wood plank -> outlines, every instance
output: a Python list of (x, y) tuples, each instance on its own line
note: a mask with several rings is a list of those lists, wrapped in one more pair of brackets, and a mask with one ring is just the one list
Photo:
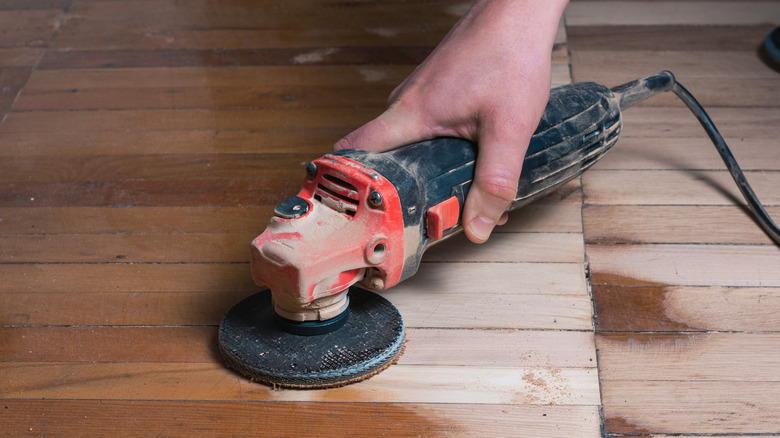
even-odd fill
[(294, 182), (289, 178), (229, 179), (132, 180), (112, 181), (67, 181), (54, 184), (50, 182), (4, 183), (0, 181), (0, 207), (112, 207), (117, 208), (140, 207), (156, 207), (217, 206), (232, 207), (276, 205), (300, 190), (300, 181)]
[[(262, 289), (258, 287), (251, 290), (238, 291), (157, 293), (149, 292), (36, 292), (0, 292), (0, 325), (95, 325), (128, 326), (151, 325), (218, 325), (225, 313), (242, 299)], [(592, 303), (586, 295), (500, 294), (486, 294), (478, 290), (471, 293), (455, 293), (444, 296), (437, 289), (403, 294), (391, 289), (384, 294), (400, 311), (407, 327), (518, 329), (592, 330)], [(250, 284), (243, 289), (251, 289)]]
[(593, 295), (596, 312), (595, 322), (598, 332), (621, 331), (677, 332), (686, 331), (716, 331), (767, 332), (776, 331), (780, 323), (780, 289), (771, 287), (757, 288), (712, 286), (708, 287), (619, 286), (604, 284), (593, 284)]
[(38, 61), (43, 52), (43, 48), (15, 47), (0, 47), (0, 65), (7, 67), (33, 67)]
[[(583, 207), (583, 218), (588, 243), (683, 243), (762, 244), (766, 245), (774, 242), (755, 221), (751, 213), (743, 207), (726, 206), (601, 206), (588, 205)], [(773, 218), (780, 218), (780, 207), (771, 207), (766, 210)]]
[[(595, 80), (608, 86), (613, 86), (655, 73), (660, 68), (673, 72), (678, 80), (690, 91), (706, 109), (714, 106), (745, 107), (777, 107), (780, 96), (780, 80), (774, 70), (757, 56), (755, 50), (740, 52), (720, 52), (716, 57), (709, 51), (634, 51), (618, 52), (614, 50), (588, 51), (580, 51), (573, 54), (573, 76), (576, 81)], [(655, 105), (664, 106), (673, 105), (682, 106), (678, 98), (671, 93), (665, 93), (647, 100), (643, 105)], [(621, 59), (620, 66), (605, 72), (602, 66), (616, 58)]]
[(4, 29), (2, 42), (0, 44), (3, 47), (42, 47), (48, 44), (57, 27), (61, 12), (61, 9), (46, 9), (42, 10), (0, 10), (0, 28)]
[(610, 432), (636, 434), (668, 433), (679, 434), (777, 434), (780, 430), (777, 413), (780, 408), (780, 384), (776, 382), (705, 382), (669, 380), (665, 381), (620, 381), (602, 380), (602, 396), (606, 416), (605, 426)]
[[(622, 137), (664, 138), (668, 137), (675, 138), (685, 137), (706, 138), (706, 134), (690, 111), (683, 107), (640, 107), (631, 108), (623, 114), (623, 130)], [(706, 110), (722, 135), (726, 138), (775, 138), (777, 134), (776, 121), (780, 119), (780, 108), (723, 108), (713, 107)]]
[(40, 398), (175, 400), (253, 400), (343, 402), (357, 402), (361, 401), (407, 403), (458, 403), (468, 399), (469, 404), (598, 405), (598, 379), (594, 369), (573, 368), (503, 367), (498, 368), (396, 365), (369, 379), (349, 386), (321, 391), (276, 390), (266, 386), (249, 382), (219, 364), (161, 363), (36, 363), (34, 367), (27, 363), (0, 363), (0, 369), (6, 377), (0, 384), (0, 397), (25, 399)]
[(0, 293), (0, 325), (56, 325), (117, 326), (204, 325), (217, 326), (228, 310), (243, 299), (261, 289), (239, 291), (158, 293), (144, 292), (39, 292), (35, 293), (23, 292), (8, 292)]
[[(777, 79), (777, 73), (769, 66), (763, 63), (756, 55), (755, 47), (748, 51), (718, 52), (716, 57), (711, 51), (639, 50), (622, 51), (610, 50), (599, 50), (579, 51), (572, 54), (575, 80), (579, 80), (580, 75), (587, 78), (598, 76), (605, 85), (612, 86), (627, 81), (624, 75), (627, 73), (642, 76), (656, 73), (660, 62), (664, 63), (663, 68), (672, 71), (678, 79), (686, 85), (692, 78), (711, 79), (742, 80)], [(616, 57), (620, 58), (619, 68), (605, 70), (600, 67)], [(746, 87), (735, 87), (742, 91)], [(760, 43), (760, 38), (755, 44)]]
[[(658, 50), (687, 52), (692, 51), (730, 52), (737, 51), (755, 52), (758, 45), (774, 27), (770, 22), (751, 25), (700, 25), (696, 26), (684, 25), (644, 25), (640, 26), (622, 25), (608, 25), (568, 26), (567, 30), (569, 37), (568, 44), (574, 55), (582, 51), (602, 50), (627, 51), (654, 51)], [(610, 69), (602, 69), (598, 74), (610, 74)], [(720, 55), (713, 53), (714, 58)]]
[(0, 182), (67, 181), (88, 180), (92, 181), (135, 180), (174, 180), (199, 178), (240, 179), (255, 178), (259, 175), (272, 178), (292, 178), (299, 177), (302, 182), (305, 175), (304, 165), (308, 162), (318, 158), (319, 154), (306, 153), (302, 154), (278, 154), (259, 153), (255, 154), (194, 154), (125, 155), (64, 156), (52, 155), (45, 157), (6, 157), (0, 164)]
[[(155, 327), (151, 326), (129, 327), (102, 326), (84, 327), (29, 327), (4, 327), (0, 329), (6, 341), (0, 347), (4, 362), (194, 362), (224, 363), (217, 349), (217, 327)], [(409, 328), (406, 333), (406, 342), (399, 363), (406, 365), (425, 365), (513, 367), (596, 368), (593, 333), (553, 331), (426, 329)]]
[(284, 109), (259, 109), (183, 110), (131, 110), (99, 111), (13, 112), (6, 120), (2, 128), (4, 132), (23, 132), (34, 130), (41, 132), (77, 132), (129, 130), (153, 131), (184, 130), (266, 129), (293, 128), (303, 125), (312, 128), (354, 128), (372, 119), (382, 112), (384, 108), (288, 108)]
[(5, 10), (34, 10), (45, 9), (64, 8), (68, 6), (72, 3), (72, 0), (0, 0), (0, 9)]
[(734, 2), (704, 1), (649, 1), (645, 2), (631, 1), (573, 1), (566, 10), (567, 25), (576, 26), (611, 25), (630, 25), (634, 26), (651, 25), (750, 25), (771, 22), (776, 23), (780, 22), (780, 5), (770, 1), (746, 1)]
[[(395, 295), (418, 294), (424, 290), (426, 295), (471, 293), (516, 295), (520, 294), (573, 295), (587, 295), (583, 265), (579, 263), (542, 263), (524, 262), (520, 263), (460, 262), (439, 263), (435, 262), (424, 262), (415, 275), (387, 292), (390, 300)], [(475, 288), (473, 278), (478, 278), (479, 286)]]
[(252, 87), (266, 86), (283, 88), (307, 86), (328, 88), (362, 84), (373, 84), (377, 86), (393, 86), (403, 81), (411, 71), (410, 66), (378, 65), (311, 66), (305, 65), (292, 67), (267, 65), (247, 67), (214, 67), (202, 66), (190, 68), (172, 68), (168, 67), (148, 68), (137, 67), (129, 68), (66, 69), (38, 70), (32, 75), (26, 88), (31, 91), (97, 90), (102, 89), (114, 90), (131, 89), (140, 91), (166, 89), (178, 87), (189, 90), (206, 89), (220, 89), (234, 87), (246, 87), (250, 92)]
[(477, 290), (472, 294), (460, 294), (456, 296), (442, 296), (438, 291), (401, 294), (389, 290), (386, 296), (398, 309), (409, 326), (435, 328), (462, 327), (486, 329), (534, 329), (557, 330), (592, 330), (592, 304), (588, 296), (576, 295), (487, 294)]
[(139, 264), (129, 263), (116, 263), (112, 264), (0, 264), (0, 277), (4, 278), (0, 285), (0, 293), (10, 292), (19, 293), (38, 293), (45, 292), (68, 293), (108, 292), (112, 293), (125, 292), (141, 293), (148, 292), (245, 292), (259, 290), (252, 282), (248, 263), (215, 264), (209, 263), (194, 264), (158, 263)]
[[(153, 2), (155, 7), (151, 8), (143, 1), (117, 3), (93, 2), (81, 2), (74, 5), (63, 23), (53, 47), (59, 49), (78, 47), (92, 50), (128, 48), (150, 50), (169, 47), (177, 49), (202, 45), (200, 41), (207, 40), (206, 44), (227, 47), (235, 40), (244, 40), (243, 45), (263, 46), (264, 39), (246, 39), (257, 35), (252, 30), (269, 29), (277, 32), (263, 34), (267, 46), (283, 46), (291, 40), (298, 45), (321, 41), (332, 42), (347, 41), (354, 44), (362, 39), (368, 39), (367, 45), (382, 45), (375, 42), (407, 34), (402, 38), (408, 41), (418, 34), (417, 44), (436, 44), (463, 13), (463, 6), (454, 7), (450, 4), (400, 4), (396, 2), (385, 4), (355, 3), (348, 6), (336, 1), (313, 5), (300, 2), (288, 2), (257, 5), (237, 2), (217, 8), (208, 2), (200, 1), (184, 5), (168, 0)], [(245, 30), (236, 36), (230, 34), (230, 29)], [(228, 40), (219, 41), (220, 34), (229, 34)], [(324, 30), (319, 32), (310, 29)]]
[(506, 224), (495, 229), (494, 233), (513, 232), (547, 232), (582, 233), (582, 221), (581, 206), (574, 204), (560, 204), (536, 202), (510, 213)]
[(650, 381), (659, 379), (677, 381), (758, 382), (772, 383), (780, 381), (777, 371), (780, 364), (780, 355), (768, 353), (777, 351), (780, 344), (780, 334), (776, 333), (692, 333), (688, 334), (624, 333), (599, 334), (596, 340), (599, 351), (600, 373), (601, 380), (629, 380)]
[[(680, 171), (672, 170), (660, 172), (656, 171), (606, 171), (590, 170), (583, 175), (583, 187), (586, 204), (605, 205), (744, 205), (744, 200), (728, 171)], [(780, 206), (780, 191), (775, 189), (780, 186), (780, 172), (747, 171), (745, 175), (761, 202), (766, 206)]]
[(578, 233), (500, 233), (492, 237), (489, 241), (479, 245), (471, 243), (462, 233), (430, 248), (425, 254), (422, 260), (430, 262), (577, 262), (583, 262), (584, 247), (582, 235)]
[(321, 154), (311, 153), (279, 154), (257, 153), (255, 154), (198, 154), (120, 155), (98, 155), (77, 157), (52, 155), (47, 158), (41, 157), (9, 157), (0, 164), (0, 172), (4, 173), (0, 181), (14, 181), (18, 182), (37, 181), (118, 180), (127, 179), (140, 180), (153, 179), (220, 178), (224, 179), (255, 178), (259, 175), (275, 178), (280, 177), (299, 178), (303, 180), (305, 174), (304, 167), (306, 163), (318, 158)]
[[(260, 206), (232, 207), (146, 207), (124, 208), (98, 207), (30, 207), (0, 208), (0, 234), (8, 236), (13, 235), (50, 235), (63, 234), (90, 235), (94, 234), (123, 235), (137, 235), (160, 234), (170, 235), (203, 234), (247, 234), (258, 235), (262, 232), (273, 213), (274, 205)], [(545, 231), (559, 231), (553, 227), (558, 226), (562, 229), (567, 225), (553, 225)]]
[[(626, 136), (621, 138), (614, 148), (593, 166), (593, 170), (649, 170), (653, 169), (678, 170), (724, 170), (726, 167), (708, 137), (703, 135), (699, 137), (677, 138), (660, 138)], [(743, 170), (772, 170), (780, 168), (780, 159), (774, 151), (776, 147), (774, 140), (767, 138), (727, 138), (727, 143)]]
[[(374, 437), (378, 434), (391, 434), (395, 436), (444, 436), (448, 435), (471, 436), (509, 436), (519, 431), (530, 436), (595, 438), (600, 436), (597, 407), (593, 406), (543, 406), (509, 405), (363, 403), (329, 404), (305, 402), (165, 401), (58, 400), (6, 400), (4, 416), (8, 420), (0, 423), (0, 434), (19, 437), (34, 436), (42, 432), (67, 436), (146, 435), (181, 435), (224, 434), (251, 435), (270, 430), (281, 436), (331, 434), (338, 434), (346, 430), (354, 437)], [(304, 422), (301, 412), (306, 413)]]
[(394, 86), (378, 84), (357, 84), (347, 87), (298, 86), (282, 88), (276, 86), (260, 85), (256, 83), (246, 88), (240, 86), (191, 88), (176, 86), (168, 88), (126, 88), (72, 89), (49, 91), (32, 91), (27, 87), (14, 108), (18, 111), (61, 110), (138, 109), (224, 108), (317, 107), (347, 106), (366, 107), (375, 107), (384, 105)]
[(257, 234), (223, 234), (169, 235), (45, 235), (9, 236), (0, 235), (0, 247), (4, 248), (0, 256), (0, 263), (108, 263), (117, 262), (140, 263), (246, 263), (250, 258), (250, 243)]
[(118, 50), (114, 48), (103, 50), (46, 50), (39, 66), (43, 69), (70, 69), (93, 68), (166, 67), (177, 68), (207, 65), (211, 67), (230, 66), (297, 65), (340, 65), (373, 64), (417, 65), (426, 59), (434, 47), (337, 47), (321, 46), (318, 43), (317, 47), (245, 49), (194, 49)]
[[(124, 208), (96, 207), (29, 207), (0, 208), (0, 231), (3, 235), (104, 234), (138, 235), (157, 234), (177, 235), (188, 234), (260, 234), (273, 214), (274, 205), (260, 206), (232, 207), (146, 207)], [(542, 203), (538, 202), (512, 213), (508, 222), (497, 229), (496, 233), (515, 233), (519, 232), (542, 233), (576, 233), (582, 230), (580, 207), (575, 204)]]
[(53, 133), (47, 132), (5, 132), (0, 129), (0, 142), (4, 143), (0, 151), (0, 156), (5, 157), (19, 156), (41, 156), (53, 153), (62, 156), (145, 154), (151, 155), (177, 153), (193, 154), (206, 153), (287, 153), (294, 144), (296, 152), (305, 153), (324, 154), (331, 151), (334, 143), (349, 132), (348, 127), (334, 128), (310, 129), (299, 127), (283, 129), (215, 130), (115, 131), (97, 131), (83, 132), (77, 131)]
[(775, 246), (719, 245), (684, 245), (589, 245), (587, 250), (592, 272), (592, 282), (616, 285), (662, 285), (775, 287), (780, 285), (780, 248)]

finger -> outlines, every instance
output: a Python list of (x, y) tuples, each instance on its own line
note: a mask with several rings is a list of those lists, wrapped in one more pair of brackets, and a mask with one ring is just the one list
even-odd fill
[(475, 243), (483, 243), (488, 239), (494, 227), (505, 222), (504, 213), (515, 198), (519, 178), (530, 135), (523, 135), (523, 131), (515, 125), (515, 132), (506, 132), (502, 135), (500, 128), (495, 130), (486, 129), (480, 133), (480, 141), (474, 179), (465, 203), (463, 217), (464, 230), (468, 238)]
[(413, 111), (406, 110), (394, 104), (378, 117), (352, 132), (337, 142), (334, 146), (334, 150), (345, 149), (360, 149), (378, 152), (385, 151), (416, 142), (433, 138), (430, 131), (424, 124), (420, 123), (419, 119)]

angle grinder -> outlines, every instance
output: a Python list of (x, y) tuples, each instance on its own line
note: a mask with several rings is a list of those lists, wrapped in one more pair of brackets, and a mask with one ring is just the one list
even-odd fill
[[(385, 290), (414, 275), (426, 249), (462, 231), (461, 214), (472, 181), (479, 146), (459, 138), (436, 138), (382, 153), (359, 150), (344, 150), (328, 154), (308, 164), (301, 191), (278, 205), (265, 231), (251, 243), (251, 268), (254, 281), (269, 288), (238, 303), (224, 316), (219, 329), (219, 346), (227, 365), (251, 379), (274, 386), (298, 388), (323, 388), (343, 385), (370, 377), (393, 363), (402, 350), (405, 335), (402, 318), (396, 308), (376, 292)], [(621, 111), (661, 92), (672, 90), (687, 104), (710, 135), (754, 213), (770, 235), (780, 243), (780, 231), (757, 200), (723, 140), (702, 108), (668, 71), (611, 88), (594, 83), (575, 83), (551, 89), (549, 102), (527, 150), (516, 196), (507, 211), (513, 211), (546, 195), (575, 178), (590, 167), (616, 143), (622, 128)]]

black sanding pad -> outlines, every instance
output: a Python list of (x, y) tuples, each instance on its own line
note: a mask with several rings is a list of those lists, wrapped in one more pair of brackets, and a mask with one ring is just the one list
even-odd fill
[(340, 386), (370, 377), (390, 365), (400, 353), (404, 342), (404, 326), (398, 310), (388, 301), (376, 293), (352, 287), (349, 293), (350, 311), (349, 319), (344, 326), (332, 332), (314, 336), (304, 336), (289, 333), (279, 328), (274, 319), (270, 291), (266, 290), (251, 296), (237, 304), (224, 316), (219, 329), (219, 343), (221, 352), (228, 366), (253, 380), (275, 386), (312, 389)]

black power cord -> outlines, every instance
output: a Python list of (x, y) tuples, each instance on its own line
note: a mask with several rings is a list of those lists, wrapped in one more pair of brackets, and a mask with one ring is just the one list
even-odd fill
[(769, 236), (780, 245), (780, 229), (766, 211), (758, 199), (725, 141), (704, 109), (688, 90), (677, 81), (671, 72), (665, 71), (659, 74), (624, 84), (611, 89), (619, 99), (621, 110), (628, 108), (660, 92), (671, 90), (685, 103), (699, 121), (717, 149), (753, 214)]

